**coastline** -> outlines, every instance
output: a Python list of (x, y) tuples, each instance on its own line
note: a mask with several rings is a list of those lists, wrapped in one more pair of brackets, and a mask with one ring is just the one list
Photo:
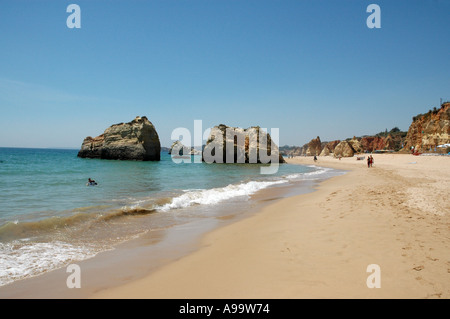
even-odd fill
[[(203, 237), (201, 248), (156, 270), (147, 276), (115, 288), (107, 289), (94, 294), (94, 298), (316, 298), (450, 298), (449, 204), (442, 197), (450, 182), (450, 166), (446, 157), (418, 157), (398, 154), (380, 155), (376, 154), (374, 168), (368, 169), (364, 161), (357, 161), (353, 158), (344, 158), (340, 161), (332, 158), (320, 158), (316, 164), (311, 158), (293, 158), (290, 163), (322, 166), (350, 170), (347, 174), (323, 181), (314, 192), (283, 199), (265, 207), (259, 212), (250, 217), (213, 230)], [(366, 282), (368, 276), (367, 265), (378, 264), (381, 270), (381, 288), (368, 288)]]
[[(345, 175), (336, 176), (314, 184), (314, 191), (287, 197), (287, 192), (276, 187), (262, 190), (253, 196), (257, 204), (242, 216), (230, 214), (221, 218), (203, 219), (166, 230), (161, 230), (154, 236), (130, 241), (114, 249), (79, 263), (83, 270), (83, 289), (66, 289), (66, 268), (14, 283), (12, 289), (0, 287), (1, 298), (209, 298), (438, 298), (450, 298), (449, 207), (443, 196), (450, 183), (449, 157), (418, 157), (398, 154), (380, 155), (376, 154), (374, 168), (367, 169), (366, 162), (350, 158), (337, 159), (321, 156), (316, 164), (311, 157), (287, 159), (289, 163), (327, 167), (348, 171)], [(378, 264), (381, 269), (381, 289), (369, 289), (365, 283), (369, 274), (365, 271), (369, 264)]]
[[(207, 233), (223, 226), (249, 217), (258, 212), (261, 208), (286, 197), (301, 193), (313, 192), (313, 186), (317, 183), (315, 174), (312, 181), (309, 177), (306, 181), (277, 185), (262, 189), (251, 195), (249, 201), (230, 202), (226, 205), (215, 205), (211, 207), (211, 214), (200, 213), (192, 217), (190, 221), (166, 227), (153, 229), (134, 238), (117, 245), (112, 249), (101, 252), (90, 258), (71, 262), (80, 266), (82, 278), (82, 289), (67, 289), (66, 280), (69, 275), (66, 271), (66, 266), (35, 276), (16, 281), (0, 288), (0, 298), (88, 298), (100, 291), (109, 289), (144, 277), (155, 270), (181, 258), (201, 248), (203, 244), (201, 238)], [(205, 205), (202, 210), (208, 209)]]

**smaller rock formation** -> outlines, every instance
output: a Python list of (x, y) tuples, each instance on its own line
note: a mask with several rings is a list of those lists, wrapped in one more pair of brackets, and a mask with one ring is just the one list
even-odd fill
[(329, 149), (330, 148), (328, 148), (325, 146), (319, 155), (320, 156), (329, 156), (331, 153)]
[(353, 157), (355, 153), (355, 151), (352, 146), (348, 141), (342, 141), (335, 147), (334, 152), (334, 156), (337, 157)]
[(171, 145), (171, 146), (168, 153), (172, 155), (179, 155), (181, 156), (186, 155), (190, 155), (190, 151), (188, 147), (187, 147), (178, 140)]
[(336, 141), (329, 142), (324, 146), (321, 153), (320, 152), (320, 156), (328, 156), (333, 153), (336, 147), (340, 142), (340, 140), (334, 140)]
[(191, 147), (190, 150), (188, 147), (181, 143), (182, 142), (178, 140), (173, 143), (168, 152), (169, 154), (174, 155), (184, 156), (191, 155), (201, 155), (201, 151), (197, 150), (195, 147)]
[(351, 140), (348, 141), (351, 145), (355, 153), (360, 153), (364, 152), (364, 150), (359, 140), (354, 136)]

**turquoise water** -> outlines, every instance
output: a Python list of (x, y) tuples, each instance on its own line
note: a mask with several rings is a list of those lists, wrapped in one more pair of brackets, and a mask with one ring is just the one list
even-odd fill
[[(162, 229), (203, 216), (214, 216), (223, 208), (234, 209), (247, 203), (251, 195), (264, 188), (297, 183), (310, 179), (323, 178), (332, 174), (331, 170), (305, 166), (282, 164), (275, 175), (260, 175), (260, 164), (238, 164), (174, 163), (169, 154), (163, 153), (159, 162), (114, 161), (94, 159), (82, 159), (77, 157), (77, 150), (26, 149), (0, 148), (0, 285), (35, 275), (63, 266), (71, 261), (89, 258), (102, 251), (114, 248), (116, 244), (154, 230)], [(89, 177), (96, 180), (98, 186), (86, 186)]]

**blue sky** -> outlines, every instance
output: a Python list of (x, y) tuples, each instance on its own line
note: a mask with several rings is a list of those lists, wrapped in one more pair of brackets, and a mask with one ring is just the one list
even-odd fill
[[(439, 98), (450, 100), (450, 0), (391, 1), (259, 0), (152, 0), (148, 1), (102, 0), (43, 1), (1, 0), (0, 6), (0, 147), (79, 147), (85, 136), (97, 136), (112, 124), (129, 121), (138, 115), (146, 115), (157, 129), (163, 146), (170, 146), (172, 129), (185, 127), (193, 131), (194, 120), (203, 120), (204, 129), (221, 123), (241, 127), (258, 126), (280, 129), (280, 144), (301, 145), (318, 136), (324, 141), (376, 133), (397, 126), (407, 131), (413, 116), (439, 105)], [(381, 29), (369, 29), (366, 25), (367, 5), (377, 3), (381, 9)], [(66, 7), (73, 2), (81, 7), (81, 29), (68, 29)]]

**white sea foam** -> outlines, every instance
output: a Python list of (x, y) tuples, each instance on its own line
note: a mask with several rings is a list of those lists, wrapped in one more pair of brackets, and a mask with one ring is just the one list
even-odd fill
[(47, 271), (56, 269), (64, 266), (72, 261), (86, 259), (95, 256), (99, 251), (99, 249), (87, 246), (77, 246), (61, 242), (51, 242), (47, 243), (31, 243), (27, 244), (19, 243), (0, 243), (0, 286), (8, 284), (14, 281), (39, 275)]
[(238, 184), (231, 184), (225, 187), (200, 190), (192, 190), (185, 193), (172, 199), (172, 202), (157, 208), (162, 211), (167, 211), (172, 209), (183, 208), (195, 205), (213, 205), (233, 198), (246, 197), (253, 194), (262, 189), (278, 184), (286, 183), (288, 181), (282, 180), (278, 180), (274, 181), (254, 181)]
[(236, 184), (231, 184), (225, 187), (208, 189), (197, 189), (183, 190), (183, 194), (173, 198), (171, 202), (156, 208), (161, 211), (168, 211), (173, 209), (189, 207), (195, 205), (213, 205), (230, 199), (242, 197), (247, 197), (255, 193), (260, 190), (274, 185), (286, 183), (290, 181), (309, 180), (316, 180), (320, 178), (326, 177), (327, 173), (335, 170), (332, 169), (313, 166), (309, 166), (315, 169), (313, 172), (306, 172), (292, 174), (285, 176), (280, 179), (268, 181), (253, 181)]
[(323, 177), (326, 177), (326, 174), (334, 170), (330, 168), (311, 166), (307, 166), (317, 169), (315, 171), (304, 173), (298, 173), (287, 175), (286, 178), (290, 180), (316, 180)]

